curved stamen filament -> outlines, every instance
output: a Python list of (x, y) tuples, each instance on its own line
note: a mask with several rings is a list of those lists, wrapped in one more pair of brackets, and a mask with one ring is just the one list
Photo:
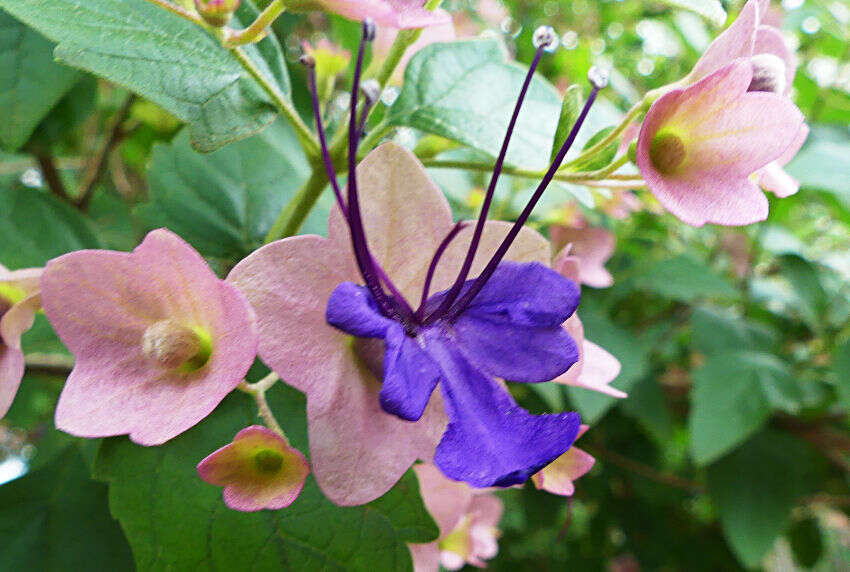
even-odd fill
[(430, 293), (431, 284), (438, 264), (443, 254), (453, 240), (462, 229), (466, 227), (467, 223), (463, 221), (459, 221), (452, 228), (440, 244), (435, 253), (430, 264), (426, 277), (419, 306), (415, 314), (418, 320), (422, 319), (427, 299)]
[(593, 89), (588, 98), (580, 115), (552, 164), (536, 190), (534, 194), (485, 268), (467, 291), (445, 315), (446, 320), (452, 320), (461, 314), (481, 290), (494, 272), (532, 212), (543, 193), (551, 182), (573, 143), (593, 104), (600, 89), (600, 85), (594, 85)]
[(502, 171), (508, 147), (519, 116), (520, 111), (536, 69), (545, 50), (545, 46), (540, 46), (537, 50), (522, 87), (505, 135), (482, 206), (466, 258), (454, 283), (439, 307), (432, 313), (426, 321), (430, 321), (446, 313), (454, 302), (469, 274), (477, 251), (492, 202), (498, 180)]

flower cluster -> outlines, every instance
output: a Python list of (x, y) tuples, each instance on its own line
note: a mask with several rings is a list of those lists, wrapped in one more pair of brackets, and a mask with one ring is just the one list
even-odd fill
[[(153, 230), (133, 252), (79, 251), (51, 260), (44, 269), (9, 271), (0, 266), (0, 415), (8, 410), (26, 366), (19, 339), (40, 307), (76, 361), (56, 408), (56, 427), (73, 435), (89, 438), (124, 435), (140, 445), (156, 446), (176, 437), (208, 416), (237, 387), (254, 396), (268, 427), (250, 425), (196, 466), (202, 480), (223, 488), (225, 504), (237, 510), (283, 509), (296, 500), (311, 469), (324, 495), (339, 505), (361, 505), (382, 496), (414, 465), (427, 507), (439, 524), (440, 538), (432, 544), (410, 546), (419, 570), (477, 565), (494, 556), (501, 503), (488, 489), (526, 483), (562, 496), (574, 494), (574, 481), (592, 469), (594, 458), (572, 445), (588, 428), (574, 412), (533, 415), (515, 402), (508, 384), (552, 382), (586, 388), (619, 398), (626, 395), (610, 385), (620, 371), (617, 358), (585, 338), (578, 310), (582, 285), (608, 288), (614, 280), (604, 265), (615, 249), (614, 235), (579, 218), (551, 229), (552, 244), (525, 223), (559, 170), (606, 78), (597, 68), (591, 69), (592, 92), (531, 198), (513, 223), (487, 220), (512, 135), (537, 64), (558, 39), (548, 27), (534, 33), (536, 54), (520, 93), (476, 221), (454, 221), (449, 205), (415, 154), (391, 142), (379, 146), (357, 163), (364, 122), (357, 111), (365, 48), (375, 37), (373, 20), (398, 29), (447, 23), (447, 14), (424, 9), (421, 2), (318, 0), (291, 4), (296, 8), (322, 8), (363, 22), (363, 40), (356, 55), (348, 132), (347, 192), (340, 187), (322, 123), (320, 99), (348, 58), (325, 46), (325, 54), (305, 57), (324, 168), (337, 200), (325, 236), (301, 235), (273, 242), (251, 253), (222, 281), (193, 248), (167, 229)], [(633, 125), (619, 149), (622, 156), (636, 137), (636, 163), (646, 184), (664, 207), (688, 224), (747, 224), (766, 218), (769, 204), (760, 187), (784, 197), (797, 191), (797, 185), (782, 169), (804, 142), (809, 128), (788, 95), (796, 64), (777, 30), (763, 24), (767, 0), (749, 0), (735, 23), (713, 43), (687, 78), (654, 94), (639, 129)], [(262, 388), (243, 381), (257, 355), (281, 380), (306, 394), (310, 462), (291, 445), (268, 409)], [(637, 210), (635, 194), (621, 194), (606, 207), (613, 217)], [(316, 60), (324, 58), (330, 70), (317, 80)]]

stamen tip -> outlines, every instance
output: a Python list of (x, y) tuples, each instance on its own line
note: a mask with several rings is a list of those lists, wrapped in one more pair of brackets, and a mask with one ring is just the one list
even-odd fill
[(376, 25), (374, 21), (370, 18), (363, 19), (363, 36), (365, 41), (370, 42), (374, 41), (376, 34)]
[(542, 49), (547, 52), (550, 53), (554, 52), (559, 46), (559, 38), (554, 29), (550, 26), (540, 26), (534, 31), (532, 43), (536, 49)]
[(604, 89), (608, 85), (609, 79), (609, 75), (607, 71), (597, 66), (592, 66), (588, 72), (588, 79), (592, 86), (598, 90)]
[(381, 87), (379, 82), (375, 78), (364, 81), (361, 85), (361, 91), (363, 92), (364, 96), (370, 105), (375, 103), (381, 95)]
[(310, 54), (304, 54), (299, 57), (299, 62), (306, 67), (311, 68), (315, 68), (316, 64), (316, 61), (314, 56)]

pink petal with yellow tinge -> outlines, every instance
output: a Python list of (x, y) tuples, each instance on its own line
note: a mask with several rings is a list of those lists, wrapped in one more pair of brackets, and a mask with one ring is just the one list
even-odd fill
[(782, 95), (787, 95), (791, 90), (798, 65), (796, 56), (789, 48), (782, 35), (781, 31), (770, 26), (760, 26), (757, 30), (753, 54), (771, 54), (776, 56), (782, 60), (785, 65), (785, 73), (786, 85), (785, 90)]
[(613, 253), (616, 245), (616, 237), (606, 229), (595, 227), (582, 227), (572, 228), (564, 226), (554, 226), (551, 231), (552, 240), (557, 245), (572, 245), (570, 255), (579, 259), (579, 279), (581, 283), (596, 288), (603, 288), (610, 287), (613, 283), (613, 277), (604, 266)]
[[(747, 93), (753, 69), (748, 60), (739, 60), (685, 89), (675, 90), (663, 96), (653, 104), (641, 130), (637, 155), (638, 165), (650, 189), (666, 209), (688, 224), (699, 227), (707, 222), (729, 225), (744, 225), (767, 218), (768, 202), (758, 187), (749, 180), (750, 175), (781, 156), (796, 138), (804, 120), (802, 114), (790, 100), (772, 93)], [(673, 173), (665, 174), (658, 171), (650, 155), (650, 148), (657, 134), (663, 130), (676, 134), (684, 144), (684, 159)]]
[[(197, 252), (172, 232), (162, 229), (151, 232), (132, 253), (85, 250), (65, 255), (49, 262), (42, 279), (44, 309), (56, 332), (76, 358), (76, 365), (65, 385), (56, 410), (56, 427), (81, 437), (99, 437), (128, 434), (135, 443), (158, 446), (203, 420), (241, 381), (256, 356), (257, 335), (253, 312), (244, 297), (231, 285), (219, 280)], [(174, 320), (188, 327), (199, 327), (210, 334), (212, 345), (211, 357), (203, 368), (188, 374), (161, 366), (142, 352), (142, 337), (147, 327), (161, 320)]]
[(424, 8), (422, 0), (318, 0), (324, 9), (329, 12), (335, 13), (350, 19), (362, 21), (368, 18), (380, 26), (403, 29), (414, 28), (419, 28), (446, 23), (450, 21), (449, 14), (442, 10), (429, 11)]
[(413, 560), (413, 566), (414, 572), (438, 572), (440, 567), (440, 558), (441, 560), (440, 548), (436, 542), (422, 544), (407, 544)]
[[(293, 503), (300, 494), (309, 471), (309, 466), (305, 458), (298, 450), (293, 448), (277, 433), (259, 424), (242, 429), (231, 443), (210, 454), (198, 464), (197, 470), (202, 479), (211, 484), (224, 487), (223, 496), (226, 505), (232, 509), (244, 512), (252, 512), (265, 509), (278, 510), (286, 507)], [(277, 471), (263, 472), (257, 468), (256, 453), (270, 451), (280, 455), (280, 466)]]
[(759, 186), (781, 198), (793, 195), (799, 190), (799, 182), (786, 172), (783, 167), (794, 158), (808, 137), (810, 130), (807, 125), (803, 124), (795, 140), (783, 154), (780, 158), (760, 170), (756, 175)]
[[(574, 481), (588, 473), (595, 464), (595, 459), (584, 451), (574, 446), (532, 478), (536, 487), (551, 493), (563, 496), (572, 496), (575, 491)], [(579, 434), (579, 438), (587, 431), (588, 426), (583, 425)]]
[[(748, 0), (736, 19), (730, 26), (713, 41), (703, 54), (687, 78), (688, 83), (694, 83), (717, 71), (736, 59), (750, 57), (753, 53), (756, 40), (756, 33), (764, 8), (759, 5), (763, 0)], [(768, 2), (763, 2), (765, 8)]]
[(429, 464), (419, 464), (414, 467), (420, 486), (420, 490), (425, 506), (438, 525), (441, 537), (450, 533), (460, 522), (464, 515), (468, 513), (473, 500), (473, 491), (470, 486), (465, 483), (451, 480), (445, 477), (435, 465)]
[(0, 284), (11, 287), (20, 292), (24, 297), (12, 304), (7, 300), (0, 299), (0, 418), (4, 417), (9, 409), (19, 388), (25, 369), (25, 358), (20, 346), (20, 338), (33, 324), (35, 313), (41, 308), (40, 287), (39, 282), (43, 269), (29, 269), (10, 271), (0, 264)]

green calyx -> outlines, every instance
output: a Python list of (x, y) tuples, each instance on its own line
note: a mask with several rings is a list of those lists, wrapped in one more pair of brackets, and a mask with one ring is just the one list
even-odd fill
[(655, 135), (651, 143), (649, 153), (652, 163), (657, 170), (663, 174), (674, 174), (681, 166), (685, 161), (687, 152), (685, 145), (681, 137), (674, 133), (661, 131)]
[(212, 351), (212, 339), (210, 333), (199, 327), (193, 327), (192, 330), (197, 337), (198, 349), (194, 356), (183, 363), (180, 367), (181, 372), (186, 373), (192, 373), (199, 370), (205, 366), (211, 357)]
[(258, 452), (254, 455), (254, 465), (257, 472), (266, 475), (277, 474), (283, 465), (284, 458), (280, 452), (272, 449), (265, 449)]

